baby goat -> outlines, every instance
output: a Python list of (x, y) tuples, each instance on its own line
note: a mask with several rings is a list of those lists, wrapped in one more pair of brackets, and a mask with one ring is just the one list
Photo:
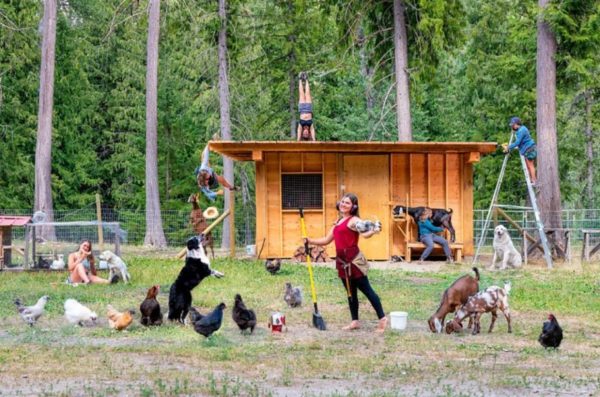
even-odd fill
[(491, 312), (492, 316), (490, 327), (488, 332), (491, 333), (497, 318), (497, 309), (503, 312), (508, 324), (508, 333), (512, 333), (511, 324), (511, 319), (508, 300), (508, 296), (511, 288), (511, 283), (505, 283), (504, 288), (496, 286), (492, 286), (483, 291), (478, 293), (470, 298), (457, 312), (453, 320), (447, 322), (446, 327), (446, 333), (459, 332), (462, 328), (462, 320), (467, 317), (473, 320), (474, 324), (472, 334), (474, 335), (480, 333), (480, 318), (483, 313)]
[(456, 309), (458, 307), (466, 303), (470, 296), (476, 294), (479, 290), (479, 282), (480, 276), (477, 267), (472, 268), (476, 276), (467, 275), (463, 276), (455, 281), (451, 286), (447, 288), (443, 294), (441, 302), (436, 312), (429, 318), (428, 322), (431, 332), (438, 333), (442, 332), (445, 316), (449, 313), (453, 313)]

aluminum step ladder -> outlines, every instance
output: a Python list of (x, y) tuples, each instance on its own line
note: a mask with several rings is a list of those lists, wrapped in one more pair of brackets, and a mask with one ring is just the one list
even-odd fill
[[(497, 201), (501, 186), (504, 176), (510, 153), (506, 153), (503, 162), (502, 166), (487, 215), (483, 226), (475, 255), (472, 263), (476, 263), (488, 229), (494, 208), (503, 208), (516, 209), (533, 210), (535, 217), (536, 226), (539, 234), (541, 243), (544, 251), (544, 258), (549, 269), (553, 269), (553, 263), (551, 254), (540, 213), (536, 197), (527, 168), (525, 159), (523, 155), (519, 155), (524, 173), (530, 200), (532, 207), (524, 207), (498, 204)], [(513, 131), (509, 141), (509, 147), (515, 136)]]

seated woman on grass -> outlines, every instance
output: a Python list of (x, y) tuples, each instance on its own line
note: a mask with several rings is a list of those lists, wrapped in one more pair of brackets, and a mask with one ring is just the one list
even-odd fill
[(95, 266), (95, 259), (92, 252), (92, 243), (88, 240), (83, 240), (80, 245), (78, 251), (69, 254), (68, 259), (68, 264), (69, 276), (67, 280), (69, 284), (84, 284), (97, 283), (101, 284), (116, 283), (118, 280), (118, 275), (113, 276), (112, 280), (108, 280), (97, 276), (97, 272)]

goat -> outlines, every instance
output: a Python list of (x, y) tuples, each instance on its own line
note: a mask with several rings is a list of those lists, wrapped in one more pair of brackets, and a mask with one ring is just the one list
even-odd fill
[(473, 320), (473, 335), (480, 333), (480, 318), (483, 313), (491, 312), (492, 316), (490, 327), (488, 332), (491, 333), (497, 318), (497, 310), (501, 310), (507, 320), (508, 326), (508, 333), (512, 333), (511, 323), (511, 319), (508, 301), (508, 297), (511, 287), (511, 283), (505, 283), (504, 288), (496, 286), (491, 286), (484, 291), (480, 292), (475, 295), (470, 297), (468, 301), (457, 311), (453, 320), (449, 320), (446, 325), (446, 333), (459, 332), (462, 328), (462, 320), (467, 317)]
[[(450, 241), (455, 243), (455, 230), (452, 224), (452, 216), (453, 210), (449, 209), (431, 208), (432, 214), (431, 221), (435, 226), (442, 227), (446, 228), (450, 233)], [(400, 214), (402, 211), (406, 212), (413, 217), (415, 223), (418, 223), (419, 219), (426, 207), (422, 206), (416, 207), (408, 207), (399, 205), (393, 208), (393, 214), (396, 215)]]
[[(195, 233), (200, 236), (208, 226), (202, 210), (198, 204), (198, 194), (191, 194), (188, 199), (188, 203), (192, 203), (192, 210), (190, 214), (190, 223)], [(209, 232), (202, 241), (202, 246), (208, 254), (207, 247), (210, 247), (212, 255), (212, 259), (214, 259), (214, 255), (213, 238), (211, 232)]]
[(479, 284), (480, 276), (477, 267), (472, 267), (476, 277), (469, 275), (462, 276), (458, 279), (449, 287), (443, 293), (441, 302), (436, 312), (429, 318), (428, 322), (431, 332), (436, 333), (441, 333), (443, 328), (445, 317), (448, 313), (453, 313), (456, 309), (458, 307), (466, 303), (471, 295), (476, 294), (479, 290)]

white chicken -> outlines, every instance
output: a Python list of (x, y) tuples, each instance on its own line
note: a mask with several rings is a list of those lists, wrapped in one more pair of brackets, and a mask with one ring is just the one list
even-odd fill
[(58, 254), (57, 257), (57, 259), (54, 259), (50, 267), (51, 269), (56, 270), (61, 270), (65, 268), (64, 255), (62, 254)]
[(67, 299), (64, 304), (65, 314), (65, 318), (72, 324), (77, 324), (83, 326), (87, 323), (95, 324), (97, 319), (97, 314), (91, 310), (74, 299)]
[(31, 326), (33, 326), (40, 316), (44, 313), (44, 309), (49, 297), (45, 295), (40, 298), (35, 305), (31, 306), (24, 306), (18, 297), (14, 302), (17, 307), (18, 312), (23, 320)]

